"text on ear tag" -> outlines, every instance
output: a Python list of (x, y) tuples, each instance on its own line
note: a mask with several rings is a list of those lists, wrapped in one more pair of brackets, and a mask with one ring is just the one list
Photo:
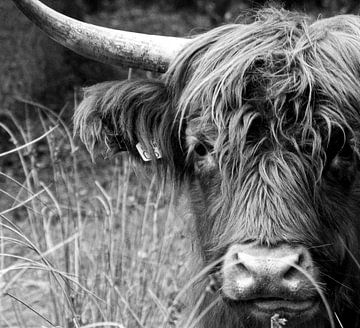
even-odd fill
[[(136, 146), (137, 149), (141, 157), (144, 161), (152, 161), (151, 154), (141, 143), (137, 143)], [(155, 154), (156, 159), (158, 159), (162, 158), (162, 156), (159, 148), (157, 143), (154, 141), (153, 141), (149, 144), (151, 144), (153, 151), (154, 156)]]

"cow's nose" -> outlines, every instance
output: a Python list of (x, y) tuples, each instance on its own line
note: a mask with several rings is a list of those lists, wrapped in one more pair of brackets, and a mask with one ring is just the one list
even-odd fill
[(294, 268), (299, 266), (300, 264), (304, 262), (300, 260), (305, 256), (299, 252), (282, 256), (276, 257), (265, 257), (257, 255), (253, 255), (242, 252), (238, 252), (234, 254), (234, 259), (238, 268), (241, 274), (247, 275), (255, 277), (271, 277), (272, 280), (277, 280), (279, 281), (287, 278), (290, 279), (295, 279), (296, 272), (300, 272)]
[(300, 245), (295, 247), (285, 244), (274, 248), (270, 248), (259, 246), (239, 245), (235, 245), (230, 248), (225, 256), (223, 267), (223, 291), (225, 295), (233, 299), (249, 299), (261, 297), (284, 297), (299, 294), (300, 291), (308, 286), (310, 282), (306, 276), (314, 276), (313, 263), (309, 251)]

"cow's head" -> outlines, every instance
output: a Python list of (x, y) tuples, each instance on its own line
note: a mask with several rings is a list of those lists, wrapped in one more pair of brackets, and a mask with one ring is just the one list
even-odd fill
[[(307, 17), (277, 10), (266, 10), (261, 12), (254, 23), (247, 25), (227, 25), (181, 43), (186, 46), (175, 56), (163, 77), (158, 80), (144, 80), (103, 83), (86, 89), (84, 99), (75, 113), (75, 127), (92, 154), (97, 147), (114, 151), (127, 150), (142, 164), (149, 156), (151, 165), (165, 178), (170, 177), (177, 185), (186, 188), (194, 219), (199, 250), (204, 264), (216, 275), (219, 285), (216, 311), (204, 318), (204, 327), (222, 327), (224, 319), (228, 327), (268, 327), (273, 315), (288, 319), (288, 327), (327, 327), (332, 325), (335, 313), (352, 327), (356, 326), (360, 269), (356, 264), (359, 254), (360, 213), (358, 185), (358, 155), (360, 112), (360, 18), (353, 16), (340, 16), (311, 23)], [(145, 159), (139, 154), (146, 151)], [(324, 296), (329, 302), (324, 306)]]

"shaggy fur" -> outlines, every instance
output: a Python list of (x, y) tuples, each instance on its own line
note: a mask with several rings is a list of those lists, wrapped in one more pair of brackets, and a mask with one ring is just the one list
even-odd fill
[[(360, 124), (360, 17), (347, 15), (311, 22), (308, 17), (280, 10), (268, 9), (259, 12), (254, 23), (247, 25), (235, 24), (219, 27), (195, 38), (189, 47), (179, 54), (166, 74), (158, 81), (145, 80), (139, 81), (111, 82), (86, 89), (84, 100), (75, 113), (75, 127), (92, 154), (97, 143), (105, 144), (110, 149), (126, 149), (138, 159), (135, 144), (140, 142), (151, 151), (150, 142), (155, 139), (160, 145), (164, 159), (151, 161), (161, 177), (169, 177), (180, 186), (187, 188), (201, 257), (204, 266), (221, 257), (232, 244), (254, 241), (270, 247), (283, 243), (304, 245), (310, 250), (321, 275), (321, 285), (332, 307), (345, 327), (359, 327), (359, 311), (360, 269), (352, 258), (360, 260), (359, 248), (360, 222), (358, 163)], [(249, 321), (234, 311), (226, 300), (216, 302), (216, 308), (203, 318), (202, 327), (257, 327), (258, 323)], [(328, 327), (328, 320), (319, 314), (307, 327)], [(216, 296), (208, 296), (204, 302), (209, 304)], [(297, 327), (297, 323), (289, 322), (288, 327)]]

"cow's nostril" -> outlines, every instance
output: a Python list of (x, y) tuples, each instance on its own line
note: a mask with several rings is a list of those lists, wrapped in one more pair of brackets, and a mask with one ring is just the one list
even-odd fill
[[(298, 268), (301, 259), (300, 258), (300, 254), (294, 254), (285, 256), (278, 259), (279, 263), (276, 266), (276, 267), (274, 274), (277, 275), (279, 279), (287, 279), (285, 280), (293, 279), (299, 272)], [(276, 271), (277, 268), (278, 271)]]
[(248, 270), (244, 264), (240, 262), (236, 263), (236, 265), (239, 271), (240, 270), (242, 272), (248, 272)]
[(283, 278), (286, 280), (290, 280), (295, 278), (299, 273), (298, 269), (294, 267), (290, 267), (288, 271), (286, 272), (285, 273)]
[(242, 253), (238, 253), (236, 251), (233, 255), (233, 259), (235, 263), (234, 263), (239, 272), (248, 272), (248, 270), (242, 261), (241, 254)]
[(286, 280), (290, 280), (295, 279), (300, 275), (302, 275), (301, 271), (302, 267), (306, 264), (305, 261), (305, 256), (303, 253), (299, 253), (301, 254), (298, 254), (297, 259), (292, 262), (289, 263), (289, 269), (284, 273), (283, 278)]
[(303, 252), (299, 254), (298, 260), (296, 264), (300, 267), (302, 267), (302, 266), (305, 261), (305, 255)]

